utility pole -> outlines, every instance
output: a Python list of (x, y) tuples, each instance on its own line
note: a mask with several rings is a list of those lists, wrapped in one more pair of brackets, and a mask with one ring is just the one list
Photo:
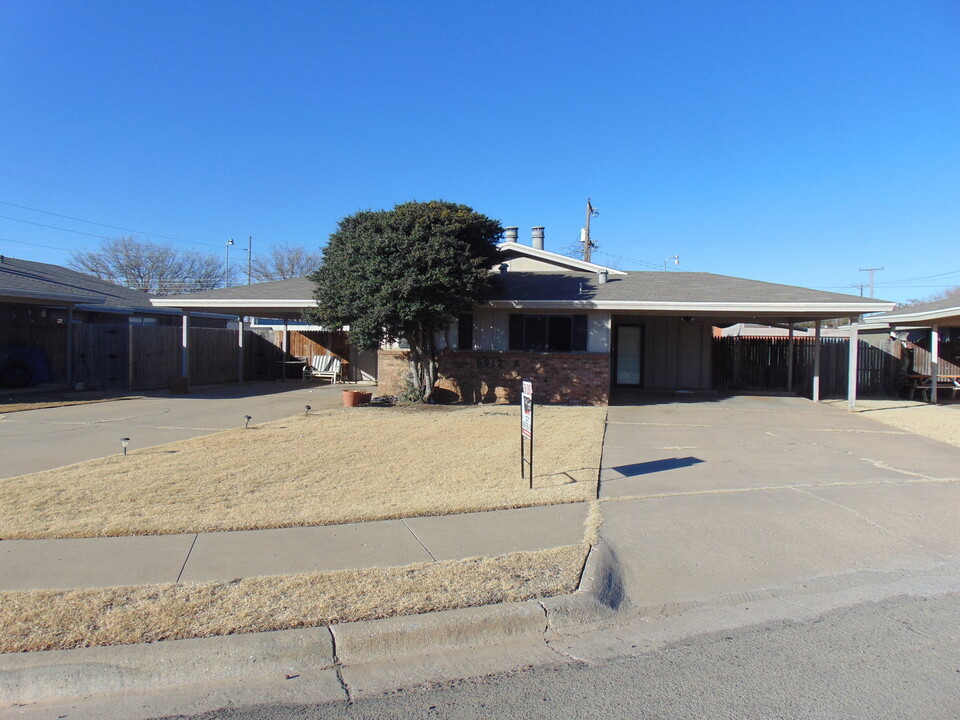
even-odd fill
[(877, 271), (881, 271), (885, 269), (883, 266), (878, 268), (860, 268), (859, 270), (862, 272), (869, 272), (870, 297), (873, 298), (875, 297), (874, 290), (874, 273)]
[(235, 244), (234, 239), (230, 237), (225, 245), (225, 266), (224, 287), (228, 287), (230, 279), (229, 248)]
[(592, 244), (590, 238), (590, 223), (591, 217), (596, 217), (600, 214), (592, 205), (589, 197), (587, 201), (585, 226), (581, 241), (583, 245), (583, 260), (586, 262), (591, 262), (591, 254)]
[(252, 276), (252, 236), (248, 236), (248, 266), (247, 271), (248, 281), (248, 285), (252, 284), (251, 280)]
[(854, 284), (850, 286), (853, 288), (859, 288), (859, 293), (860, 297), (863, 297), (864, 291), (864, 287), (865, 287), (864, 283), (857, 283), (859, 284)]

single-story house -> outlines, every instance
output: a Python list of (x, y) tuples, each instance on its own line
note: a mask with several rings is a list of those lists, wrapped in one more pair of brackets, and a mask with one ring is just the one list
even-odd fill
[[(542, 228), (534, 228), (532, 245), (518, 243), (516, 228), (507, 228), (507, 241), (499, 246), (505, 257), (498, 269), (504, 288), (499, 296), (452, 321), (439, 367), (441, 378), (439, 385), (450, 397), (472, 402), (514, 399), (521, 378), (535, 381), (538, 402), (606, 404), (615, 389), (702, 390), (711, 388), (711, 327), (743, 322), (787, 325), (811, 321), (818, 339), (822, 320), (843, 317), (852, 318), (851, 366), (856, 368), (856, 323), (862, 314), (892, 310), (892, 302), (712, 274), (680, 272), (626, 272), (545, 251)], [(184, 310), (293, 318), (314, 304), (312, 284), (306, 278), (153, 299), (154, 305)], [(380, 350), (376, 378), (383, 393), (395, 393), (406, 376), (407, 366), (402, 347)], [(851, 373), (848, 395), (852, 404), (856, 395), (855, 373)], [(819, 371), (814, 371), (813, 398), (819, 399)]]
[[(72, 384), (74, 377), (74, 325), (115, 323), (141, 325), (181, 325), (181, 311), (151, 305), (151, 295), (57, 265), (24, 260), (0, 255), (0, 346), (8, 348), (40, 347), (48, 359), (49, 371), (39, 379)], [(231, 317), (203, 313), (194, 320), (197, 326), (225, 328)]]

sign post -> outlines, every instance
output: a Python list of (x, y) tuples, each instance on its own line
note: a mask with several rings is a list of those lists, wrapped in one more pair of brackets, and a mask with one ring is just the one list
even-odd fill
[[(521, 478), (525, 478), (525, 471), (529, 469), (529, 488), (533, 490), (533, 401), (532, 382), (528, 381), (522, 381), (521, 408)], [(529, 459), (526, 458), (524, 437), (529, 440)]]

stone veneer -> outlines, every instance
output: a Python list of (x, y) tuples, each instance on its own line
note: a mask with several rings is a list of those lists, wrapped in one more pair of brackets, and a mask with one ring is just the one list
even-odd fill
[[(535, 402), (546, 404), (606, 405), (609, 401), (610, 373), (610, 359), (608, 353), (549, 353), (478, 351), (445, 351), (439, 357), (439, 378), (436, 395), (438, 402), (486, 402), (515, 403), (519, 401), (521, 379), (533, 381)], [(406, 351), (383, 350), (378, 353), (378, 389), (381, 394), (397, 395), (409, 370)]]

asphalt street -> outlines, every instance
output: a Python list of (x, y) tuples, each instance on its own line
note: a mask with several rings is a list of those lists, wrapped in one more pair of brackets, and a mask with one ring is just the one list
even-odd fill
[(563, 718), (751, 719), (792, 718), (867, 720), (906, 718), (934, 720), (960, 718), (960, 593), (927, 598), (907, 596), (852, 606), (801, 622), (782, 621), (688, 638), (660, 650), (599, 663), (541, 667), (358, 701), (352, 704), (247, 706), (190, 717), (205, 720), (384, 719)]

